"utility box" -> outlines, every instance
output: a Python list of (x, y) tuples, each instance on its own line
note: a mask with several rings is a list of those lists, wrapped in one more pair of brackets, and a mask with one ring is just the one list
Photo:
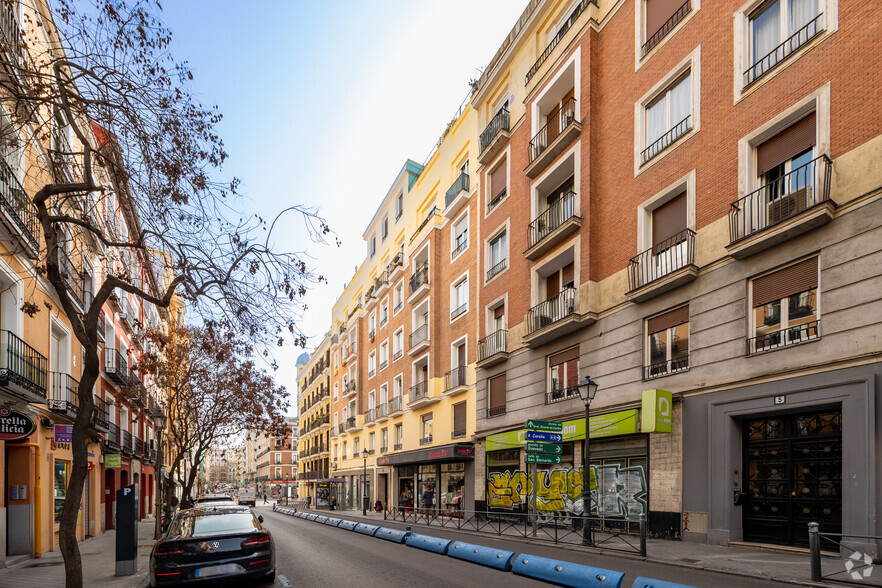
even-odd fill
[(134, 575), (137, 571), (138, 529), (139, 497), (137, 483), (120, 489), (116, 493), (116, 519), (115, 523), (116, 535), (116, 576)]

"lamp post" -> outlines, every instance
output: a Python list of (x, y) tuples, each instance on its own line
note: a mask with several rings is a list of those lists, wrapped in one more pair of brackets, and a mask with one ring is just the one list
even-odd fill
[(157, 451), (156, 467), (154, 469), (156, 476), (155, 527), (154, 539), (158, 540), (161, 534), (162, 486), (162, 464), (163, 460), (162, 443), (162, 433), (166, 427), (166, 416), (161, 411), (158, 416), (154, 416), (154, 426), (156, 431)]
[(290, 473), (286, 473), (285, 476), (285, 502), (286, 506), (288, 505), (289, 485), (289, 479)]
[(363, 494), (362, 500), (363, 506), (363, 516), (366, 516), (368, 498), (366, 482), (367, 482), (366, 463), (367, 458), (369, 454), (368, 450), (365, 448), (362, 452), (364, 462), (363, 471), (363, 478), (362, 482)]
[(580, 382), (577, 387), (579, 395), (585, 404), (585, 444), (582, 458), (583, 468), (583, 516), (585, 517), (583, 521), (583, 544), (593, 546), (593, 535), (589, 518), (590, 514), (590, 473), (589, 466), (590, 444), (590, 405), (597, 392), (598, 384), (586, 376), (584, 380)]

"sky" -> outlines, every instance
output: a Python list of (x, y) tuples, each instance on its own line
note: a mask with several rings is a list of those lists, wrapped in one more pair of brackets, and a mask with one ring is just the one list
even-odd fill
[[(186, 61), (194, 73), (193, 92), (205, 105), (217, 105), (225, 117), (218, 128), (230, 157), (222, 172), (243, 179), (242, 190), (256, 213), (270, 219), (294, 203), (317, 208), (341, 243), (315, 244), (296, 215), (285, 215), (276, 244), (281, 251), (305, 251), (312, 267), (328, 281), (311, 289), (302, 302), (308, 307), (298, 325), (309, 341), (307, 351), (319, 343), (330, 324), (332, 306), (366, 253), (363, 231), (407, 158), (422, 163), (469, 92), (469, 81), (480, 76), (525, 7), (527, 0), (365, 0), (357, 1), (251, 0), (175, 0), (163, 2), (162, 19), (174, 34), (173, 53), (177, 60)], [(276, 381), (291, 393), (289, 414), (296, 414), (296, 359), (304, 350), (289, 345), (276, 353)]]

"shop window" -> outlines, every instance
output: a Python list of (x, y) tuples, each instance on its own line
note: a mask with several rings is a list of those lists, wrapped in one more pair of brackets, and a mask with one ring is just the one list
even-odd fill
[(644, 369), (644, 378), (648, 379), (686, 370), (689, 366), (689, 309), (688, 305), (664, 313), (647, 320), (647, 335), (646, 350), (647, 362)]
[(579, 365), (579, 347), (577, 346), (550, 356), (548, 360), (550, 381), (550, 387), (547, 398), (547, 403), (557, 402), (578, 397)]
[(433, 464), (431, 465), (423, 465), (419, 466), (418, 480), (419, 484), (418, 504), (420, 508), (429, 510), (437, 507), (436, 499), (437, 479), (437, 466)]
[(62, 509), (65, 501), (68, 475), (68, 462), (58, 461), (54, 461), (54, 522), (59, 523)]
[(488, 417), (498, 416), (506, 413), (506, 383), (505, 374), (488, 379), (488, 393), (489, 397), (488, 410)]
[(461, 438), (466, 436), (467, 426), (467, 403), (464, 401), (453, 405), (453, 417), (452, 438)]
[(814, 257), (752, 281), (752, 337), (748, 339), (748, 353), (755, 353), (816, 339), (820, 336), (819, 324), (818, 285), (818, 258)]
[(441, 508), (446, 511), (457, 511), (462, 509), (463, 498), (465, 483), (465, 465), (462, 461), (453, 463), (445, 463), (441, 464), (441, 475), (440, 494), (439, 499)]

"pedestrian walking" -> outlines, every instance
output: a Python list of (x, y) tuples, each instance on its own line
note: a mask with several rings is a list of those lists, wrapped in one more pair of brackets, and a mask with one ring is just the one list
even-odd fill
[(263, 496), (264, 502), (264, 504), (267, 504), (267, 495), (265, 492)]
[(337, 500), (336, 496), (332, 496), (330, 500), (330, 510), (336, 510), (337, 502)]
[(307, 506), (307, 509), (309, 509), (311, 505), (311, 496), (307, 496), (306, 502)]

